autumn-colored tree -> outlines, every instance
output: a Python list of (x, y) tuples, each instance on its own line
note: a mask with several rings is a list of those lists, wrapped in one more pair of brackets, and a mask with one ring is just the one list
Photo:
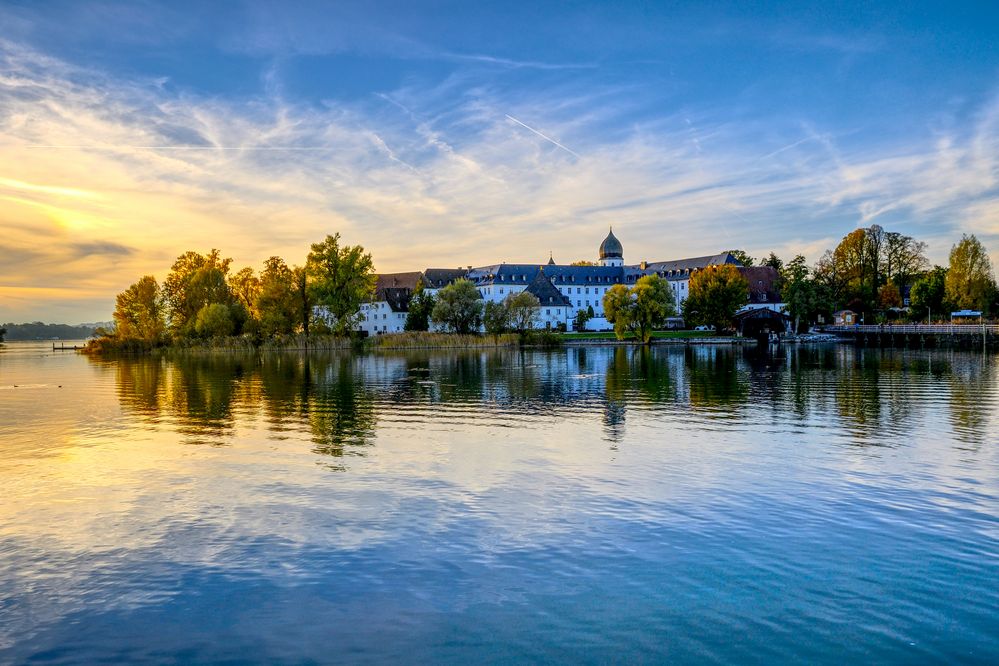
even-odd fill
[(165, 329), (164, 310), (161, 290), (154, 276), (147, 275), (116, 296), (116, 308), (113, 315), (118, 336), (125, 339), (137, 339), (149, 342), (157, 342), (162, 336)]
[(170, 329), (180, 335), (189, 335), (195, 332), (195, 319), (198, 313), (206, 304), (219, 303), (229, 306), (233, 303), (233, 298), (226, 279), (231, 262), (228, 258), (223, 259), (216, 248), (206, 255), (191, 251), (186, 252), (175, 261), (163, 285), (163, 292)]
[(309, 298), (314, 304), (323, 308), (326, 315), (325, 319), (335, 333), (342, 335), (349, 334), (360, 321), (360, 305), (373, 295), (376, 279), (371, 254), (365, 252), (361, 245), (340, 247), (340, 237), (338, 233), (312, 245), (306, 264)]
[(995, 288), (995, 284), (990, 260), (987, 252), (976, 236), (965, 234), (959, 242), (952, 247), (950, 254), (950, 264), (945, 280), (945, 298), (957, 308), (987, 311), (991, 303)]
[(719, 331), (731, 327), (735, 313), (748, 301), (749, 287), (747, 280), (734, 265), (723, 265), (705, 268), (694, 273), (690, 278), (687, 297), (683, 305), (684, 318), (688, 325), (712, 325)]
[(264, 269), (260, 274), (258, 295), (253, 307), (259, 319), (261, 333), (267, 335), (284, 334), (293, 333), (300, 321), (300, 315), (298, 302), (299, 296), (294, 272), (287, 265), (281, 257), (273, 256), (264, 261)]
[(902, 300), (899, 288), (892, 282), (888, 282), (879, 289), (878, 300), (878, 304), (882, 309), (897, 308), (902, 307)]
[(260, 281), (251, 267), (245, 267), (234, 274), (228, 277), (228, 285), (233, 298), (243, 306), (248, 314), (255, 319), (259, 317), (256, 307), (257, 299), (259, 295), (261, 286)]
[(650, 342), (654, 330), (665, 326), (667, 319), (675, 314), (675, 302), (673, 292), (666, 280), (656, 275), (647, 275), (640, 278), (632, 289), (620, 284), (613, 285), (604, 296), (603, 301), (604, 311), (607, 321), (613, 324), (615, 333), (618, 339), (623, 339), (627, 331), (633, 333), (637, 339), (644, 343)]

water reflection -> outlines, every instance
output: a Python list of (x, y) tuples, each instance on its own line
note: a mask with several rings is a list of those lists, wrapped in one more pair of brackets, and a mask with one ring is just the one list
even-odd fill
[(625, 435), (629, 410), (654, 410), (699, 421), (779, 419), (825, 419), (824, 425), (856, 445), (895, 445), (925, 415), (945, 406), (956, 438), (966, 445), (987, 440), (995, 399), (996, 367), (991, 357), (959, 352), (895, 350), (859, 350), (845, 346), (793, 347), (776, 349), (717, 346), (645, 348), (619, 347), (571, 348), (563, 351), (501, 350), (444, 353), (425, 351), (365, 356), (338, 354), (200, 355), (93, 361), (114, 372), (120, 405), (135, 416), (155, 423), (164, 418), (174, 420), (187, 443), (226, 445), (240, 419), (262, 419), (275, 440), (296, 432), (309, 432), (316, 453), (332, 457), (359, 455), (376, 440), (379, 417), (389, 414), (418, 423), (441, 418), (462, 422), (481, 410), (512, 420), (541, 414), (556, 417), (582, 413), (600, 414), (606, 440), (619, 443)]

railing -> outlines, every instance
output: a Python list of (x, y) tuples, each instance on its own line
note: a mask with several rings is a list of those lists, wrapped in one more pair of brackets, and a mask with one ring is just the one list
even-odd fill
[(955, 335), (981, 335), (985, 333), (999, 335), (999, 325), (991, 324), (987, 325), (975, 324), (937, 325), (909, 324), (900, 325), (892, 324), (879, 325), (826, 326), (822, 328), (826, 332), (889, 334), (932, 334)]

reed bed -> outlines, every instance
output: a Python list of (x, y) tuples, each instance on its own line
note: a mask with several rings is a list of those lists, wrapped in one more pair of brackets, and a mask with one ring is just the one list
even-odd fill
[(404, 332), (379, 335), (365, 340), (365, 347), (376, 350), (415, 349), (433, 349), (440, 348), (457, 349), (504, 347), (519, 345), (520, 340), (517, 334), (484, 335), (464, 335), (445, 333), (423, 332)]

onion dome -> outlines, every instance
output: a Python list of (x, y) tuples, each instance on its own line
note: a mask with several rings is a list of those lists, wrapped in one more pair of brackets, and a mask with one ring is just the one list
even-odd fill
[(611, 228), (608, 235), (601, 244), (599, 250), (599, 259), (616, 258), (623, 258), (623, 248), (619, 240), (615, 237)]

